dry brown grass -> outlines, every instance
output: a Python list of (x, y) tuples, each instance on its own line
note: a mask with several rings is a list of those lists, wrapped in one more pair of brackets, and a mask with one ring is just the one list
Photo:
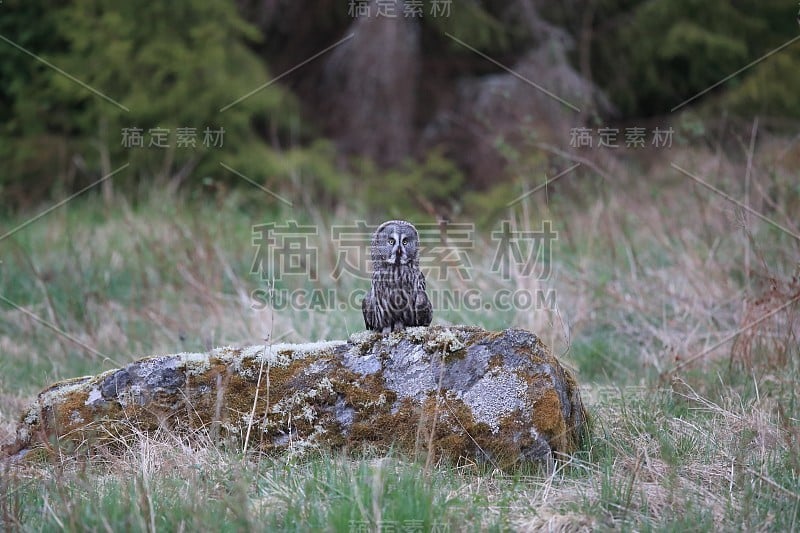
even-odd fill
[[(589, 531), (614, 528), (763, 529), (797, 527), (800, 506), (799, 323), (798, 240), (669, 168), (671, 160), (741, 199), (747, 158), (728, 156), (718, 150), (676, 147), (642, 177), (623, 164), (604, 170), (605, 179), (583, 174), (586, 194), (572, 199), (555, 188), (546, 200), (538, 194), (506, 214), (514, 228), (531, 230), (549, 218), (560, 233), (550, 279), (525, 278), (518, 270), (506, 281), (490, 270), (496, 244), (483, 234), (471, 254), (474, 278), (437, 283), (444, 290), (473, 286), (489, 294), (502, 288), (557, 289), (557, 308), (494, 314), (461, 310), (437, 315), (436, 322), (470, 322), (493, 328), (520, 326), (536, 331), (578, 372), (594, 423), (592, 445), (545, 476), (487, 472), (474, 465), (430, 465), (426, 477), (435, 480), (425, 499), (477, 509), (479, 529), (499, 525), (525, 531)], [(101, 357), (56, 334), (17, 309), (4, 307), (0, 335), (0, 439), (8, 438), (25, 403), (50, 381), (87, 372), (98, 372), (148, 354), (192, 350), (224, 344), (342, 338), (361, 328), (360, 310), (252, 310), (250, 291), (264, 284), (249, 273), (253, 255), (250, 226), (266, 220), (237, 212), (236, 206), (175, 207), (155, 200), (140, 209), (125, 207), (97, 224), (77, 215), (56, 214), (32, 227), (3, 265), (15, 274), (4, 280), (6, 290), (16, 283), (28, 290), (15, 293), (21, 305), (105, 356)], [(18, 468), (3, 491), (25, 495), (19, 505), (32, 510), (27, 516), (4, 506), (8, 516), (26, 516), (40, 526), (69, 524), (105, 509), (109, 527), (116, 529), (115, 508), (108, 501), (89, 511), (80, 503), (93, 483), (105, 494), (123, 491), (145, 510), (131, 528), (149, 530), (160, 519), (176, 527), (159, 498), (201, 516), (190, 500), (207, 498), (250, 523), (273, 514), (317, 524), (313, 509), (295, 507), (297, 498), (317, 499), (320, 516), (333, 520), (337, 503), (323, 488), (341, 492), (365, 516), (387, 516), (386, 501), (365, 495), (377, 487), (389, 490), (384, 477), (348, 478), (338, 470), (346, 459), (329, 457), (289, 463), (296, 475), (290, 484), (279, 460), (246, 458), (200, 435), (190, 443), (158, 432), (121, 443), (122, 452), (85, 461), (64, 457), (59, 464), (33, 463)], [(789, 162), (799, 146), (764, 136), (751, 161), (748, 205), (792, 232), (800, 203)], [(333, 271), (337, 253), (324, 228), (318, 244), (319, 272)], [(335, 286), (336, 292), (361, 288), (361, 280), (346, 280)], [(35, 485), (56, 500), (41, 501), (25, 490)], [(79, 497), (57, 492), (58, 483), (74, 488)], [(239, 476), (248, 490), (231, 487), (229, 478)], [(407, 464), (397, 468), (412, 478), (419, 473)], [(308, 285), (301, 280), (284, 281), (290, 289)], [(335, 288), (323, 274), (316, 286)], [(168, 487), (176, 480), (189, 480), (177, 491)], [(288, 213), (272, 213), (274, 221), (292, 218)], [(446, 515), (453, 524), (462, 524), (457, 513)], [(129, 496), (123, 483), (136, 479)]]

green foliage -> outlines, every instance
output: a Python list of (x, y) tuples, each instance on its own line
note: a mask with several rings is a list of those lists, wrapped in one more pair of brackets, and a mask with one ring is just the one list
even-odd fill
[(602, 327), (593, 332), (584, 333), (570, 348), (567, 357), (576, 364), (582, 378), (587, 383), (612, 383), (618, 386), (635, 381), (632, 368), (636, 363), (636, 354), (627, 349), (622, 339), (618, 338), (610, 327)]
[[(485, 52), (506, 50), (511, 43), (512, 31), (477, 2), (453, 2), (446, 16), (427, 16), (423, 19), (429, 23), (438, 31), (449, 34), (473, 47)], [(448, 47), (456, 53), (465, 54), (474, 54), (455, 41), (448, 39)], [(441, 6), (445, 5), (445, 2), (436, 2), (428, 1), (425, 11), (426, 14), (431, 13), (431, 4)]]
[[(612, 0), (599, 3), (596, 15), (598, 29), (594, 34), (593, 71), (597, 80), (624, 114), (630, 116), (662, 114), (736, 72), (760, 56), (786, 42), (796, 34), (794, 14), (787, 10), (785, 3), (751, 0), (733, 3), (722, 0), (660, 0), (649, 2), (619, 2)], [(774, 61), (771, 57), (759, 68), (745, 71), (728, 82), (724, 88), (736, 94), (738, 85), (756, 85), (762, 89), (757, 96), (752, 88), (736, 99), (737, 104), (758, 101), (762, 109), (780, 112), (787, 109), (800, 113), (789, 93), (796, 89), (795, 74), (788, 76), (791, 65), (785, 59), (777, 66), (768, 66)], [(748, 111), (743, 104), (737, 110)], [(773, 92), (763, 90), (768, 85)]]
[(466, 212), (475, 214), (475, 219), (476, 223), (479, 227), (486, 228), (496, 223), (496, 221), (509, 212), (508, 203), (515, 198), (522, 194), (519, 187), (512, 183), (503, 181), (500, 181), (485, 191), (468, 190), (464, 195), (464, 203)]
[(728, 92), (722, 99), (722, 103), (728, 105), (743, 116), (751, 116), (755, 114), (762, 116), (782, 117), (800, 119), (800, 49), (800, 44), (795, 44), (753, 67), (752, 72), (743, 80), (741, 84)]
[[(190, 444), (165, 430), (145, 435), (128, 448), (90, 457), (59, 456), (54, 466), (38, 459), (39, 449), (0, 474), (0, 529), (224, 530), (350, 530), (353, 524), (449, 525), (451, 531), (526, 528), (665, 530), (751, 530), (769, 524), (779, 531), (791, 531), (800, 518), (797, 409), (798, 361), (775, 366), (760, 347), (753, 357), (754, 368), (744, 369), (719, 353), (662, 381), (654, 375), (738, 327), (738, 312), (743, 293), (730, 280), (728, 269), (742, 271), (741, 242), (729, 236), (709, 250), (701, 243), (702, 217), (679, 184), (659, 197), (666, 218), (656, 218), (632, 186), (618, 188), (618, 210), (596, 195), (593, 205), (561, 205), (559, 248), (552, 264), (560, 305), (570, 323), (570, 352), (555, 351), (574, 372), (593, 423), (587, 447), (551, 472), (521, 470), (510, 474), (476, 468), (471, 463), (422, 465), (391, 457), (243, 457), (236, 451), (216, 446), (201, 430)], [(91, 197), (82, 197), (0, 242), (0, 294), (109, 357), (98, 357), (10, 305), (0, 305), (0, 431), (9, 430), (26, 403), (49, 382), (118, 367), (145, 354), (203, 350), (206, 346), (257, 343), (270, 334), (276, 342), (342, 338), (363, 328), (358, 306), (298, 313), (291, 309), (259, 313), (249, 308), (248, 292), (260, 281), (250, 274), (252, 224), (320, 215), (263, 202), (261, 191), (246, 199), (240, 190), (221, 198), (200, 197), (187, 204), (153, 193), (147, 203), (128, 205), (121, 196), (110, 209)], [(451, 320), (503, 330), (543, 311), (477, 309), (436, 315), (439, 324)], [(495, 247), (476, 245), (471, 279), (462, 285), (490, 296), (525, 279), (502, 279), (490, 265)], [(759, 260), (770, 265), (796, 263), (796, 241), (759, 231)], [(320, 281), (302, 281), (340, 294), (344, 291), (323, 273), (332, 271), (338, 250), (324, 237), (319, 240)], [(786, 176), (764, 174), (769, 190), (794, 190), (797, 185)], [(773, 337), (790, 350), (798, 345), (790, 330)], [(324, 174), (326, 169), (300, 157), (295, 165)], [(700, 290), (677, 297), (671, 290), (697, 284)], [(336, 220), (345, 223), (362, 215), (343, 210)], [(667, 344), (679, 345), (694, 336), (674, 357)], [(559, 324), (539, 328), (543, 341)], [(0, 219), (10, 229), (27, 219)], [(460, 286), (429, 280), (446, 291)], [(637, 258), (629, 260), (622, 251), (629, 246)], [(789, 212), (785, 204), (778, 204), (775, 213)], [(353, 194), (367, 188), (356, 181)], [(328, 148), (318, 146), (323, 161)]]
[[(59, 159), (64, 160), (65, 142), (49, 133), (45, 123), (38, 118), (36, 108), (39, 103), (29, 97), (41, 78), (47, 67), (23, 50), (36, 54), (46, 54), (57, 51), (64, 42), (55, 31), (55, 17), (53, 11), (65, 2), (43, 2), (19, 0), (10, 0), (3, 3), (0, 21), (0, 77), (3, 81), (0, 85), (0, 158), (3, 162), (3, 167), (0, 171), (0, 193), (4, 198), (27, 189), (28, 194), (38, 196), (48, 187), (50, 180), (41, 178), (53, 174), (53, 165), (48, 163)], [(48, 106), (43, 106), (42, 112), (48, 112)], [(16, 187), (9, 187), (12, 182)]]
[(323, 461), (295, 464), (288, 468), (275, 468), (264, 487), (267, 491), (279, 487), (276, 497), (280, 511), (274, 513), (268, 522), (270, 530), (295, 531), (322, 530), (332, 527), (336, 531), (395, 527), (403, 528), (415, 525), (423, 530), (438, 528), (462, 529), (469, 521), (469, 516), (454, 511), (457, 500), (444, 499), (441, 488), (454, 484), (458, 480), (446, 475), (425, 476), (420, 465), (395, 462), (390, 458), (371, 464), (367, 462), (351, 462), (328, 458)]
[(440, 208), (450, 211), (460, 207), (461, 190), (464, 182), (464, 176), (454, 163), (437, 151), (433, 149), (422, 162), (406, 161), (400, 168), (387, 170), (381, 173), (371, 174), (369, 165), (364, 165), (359, 172), (363, 177), (366, 186), (365, 197), (366, 203), (375, 212), (390, 217), (407, 218), (416, 213), (425, 213), (430, 217)]
[[(59, 43), (43, 50), (38, 37), (14, 36), (65, 73), (37, 64), (33, 58), (24, 56), (26, 62), (36, 64), (35, 76), (28, 72), (32, 69), (16, 57), (13, 66), (22, 70), (6, 93), (15, 119), (3, 133), (11, 138), (17, 164), (8, 169), (1, 182), (21, 182), (35, 174), (38, 180), (54, 182), (68, 173), (75, 157), (81, 162), (76, 166), (84, 181), (92, 181), (129, 161), (132, 167), (113, 181), (123, 183), (126, 177), (167, 180), (175, 175), (202, 177), (212, 174), (239, 180), (220, 169), (220, 161), (234, 168), (252, 170), (268, 151), (258, 142), (253, 122), (271, 125), (281, 131), (295, 114), (293, 96), (275, 84), (237, 101), (269, 81), (269, 72), (245, 44), (260, 38), (258, 31), (240, 18), (232, 1), (198, 5), (186, 0), (145, 6), (101, 0), (78, 0), (48, 11), (43, 23), (49, 24), (52, 35), (43, 43)], [(144, 147), (125, 146), (126, 128), (141, 128)], [(177, 136), (179, 128), (193, 128), (194, 141), (181, 144)], [(160, 148), (150, 129), (168, 130)], [(205, 131), (225, 131), (216, 143)], [(25, 161), (38, 160), (37, 166), (25, 167)], [(3, 48), (3, 55), (23, 53)]]
[[(331, 16), (328, 3), (318, 2), (277, 15), (259, 2), (225, 0), (201, 6), (182, 0), (146, 7), (107, 0), (60, 0), (56, 2), (9, 0), (3, 3), (0, 34), (0, 158), (4, 163), (0, 183), (6, 209), (75, 191), (129, 162), (130, 167), (106, 183), (128, 193), (140, 184), (222, 191), (234, 184), (249, 189), (248, 180), (301, 200), (306, 205), (361, 207), (372, 201), (382, 213), (388, 196), (396, 212), (432, 213), (441, 209), (451, 215), (473, 207), (478, 218), (503, 211), (506, 182), (540, 172), (548, 159), (528, 146), (526, 137), (499, 140), (493, 148), (507, 159), (496, 175), (500, 192), (484, 194), (486, 176), (461, 175), (462, 155), (448, 151), (448, 158), (435, 149), (413, 153), (414, 160), (386, 170), (363, 160), (354, 171), (336, 149), (337, 131), (318, 131), (314, 119), (313, 86), (323, 79), (324, 57), (279, 83), (266, 85), (277, 73), (268, 68), (274, 63), (282, 70), (301, 63), (336, 40), (354, 22), (345, 4), (337, 5)], [(576, 16), (573, 4), (552, 3), (520, 17), (520, 8), (494, 1), (453, 3), (445, 13), (433, 16), (434, 2), (422, 1), (418, 63), (421, 74), (414, 128), (426, 128), (444, 111), (459, 82), (499, 71), (496, 65), (443, 34), (450, 35), (510, 66), (543, 43), (533, 28), (549, 24), (568, 33), (574, 41), (570, 68), (589, 66), (593, 79), (627, 117), (662, 114), (792, 39), (797, 32), (796, 14), (779, 0), (728, 2), (724, 0), (597, 0)], [(795, 43), (738, 74), (701, 99), (706, 113), (730, 109), (737, 113), (800, 118), (800, 53)], [(144, 147), (124, 147), (124, 128), (141, 128)], [(224, 130), (221, 146), (206, 146), (205, 129)], [(194, 147), (179, 144), (178, 128), (194, 128)], [(152, 130), (168, 130), (165, 148), (154, 146)], [(589, 65), (577, 64), (585, 43), (591, 51)], [(286, 24), (298, 26), (298, 32), (287, 33)]]
[[(287, 465), (284, 461), (264, 459), (257, 464), (237, 464), (232, 454), (219, 457), (220, 464), (205, 463), (194, 466), (178, 453), (166, 454), (159, 448), (148, 450), (154, 460), (167, 459), (180, 471), (171, 473), (157, 464), (149, 464), (146, 457), (133, 457), (143, 461), (142, 471), (132, 476), (115, 476), (98, 485), (92, 479), (105, 473), (98, 467), (78, 474), (57, 472), (55, 481), (26, 482), (12, 478), (0, 485), (0, 496), (5, 500), (0, 506), (0, 526), (22, 525), (32, 529), (100, 530), (106, 528), (129, 531), (170, 530), (255, 531), (342, 531), (387, 529), (393, 526), (398, 529), (467, 531), (499, 528), (499, 519), (479, 516), (488, 503), (478, 495), (452, 497), (462, 479), (451, 470), (442, 468), (426, 476), (420, 464), (397, 462), (391, 458), (352, 460), (329, 455)], [(39, 512), (43, 505), (52, 507), (49, 513)]]
[(349, 205), (355, 204), (354, 200), (359, 199), (359, 191), (354, 186), (352, 176), (337, 167), (337, 155), (335, 145), (330, 141), (318, 139), (305, 146), (291, 147), (281, 152), (273, 151), (261, 162), (260, 168), (253, 168), (252, 172), (264, 174), (267, 178), (266, 183), (268, 187), (280, 187), (282, 181), (289, 179), (292, 185), (291, 196), (308, 207), (319, 206), (333, 208), (339, 201)]

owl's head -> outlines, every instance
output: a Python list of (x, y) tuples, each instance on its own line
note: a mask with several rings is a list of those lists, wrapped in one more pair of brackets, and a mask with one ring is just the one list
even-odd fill
[(419, 236), (415, 227), (410, 222), (399, 220), (391, 220), (380, 225), (373, 235), (371, 243), (371, 256), (374, 266), (389, 264), (397, 266), (404, 265), (416, 266), (419, 262), (418, 256)]

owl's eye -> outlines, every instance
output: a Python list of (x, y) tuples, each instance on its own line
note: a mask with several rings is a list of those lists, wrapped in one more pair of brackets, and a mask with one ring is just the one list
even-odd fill
[(402, 241), (402, 245), (405, 246), (408, 244), (408, 240), (407, 238), (403, 238)]
[(388, 244), (392, 246), (394, 246), (395, 242), (396, 242), (395, 239), (390, 237), (388, 240)]

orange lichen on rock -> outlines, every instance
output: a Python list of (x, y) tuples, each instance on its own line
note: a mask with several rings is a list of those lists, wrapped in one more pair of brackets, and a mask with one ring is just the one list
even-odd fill
[(348, 341), (220, 348), (204, 354), (179, 354), (146, 358), (103, 374), (56, 383), (42, 392), (21, 419), (15, 442), (4, 447), (5, 454), (21, 458), (31, 449), (58, 446), (72, 450), (102, 446), (161, 428), (188, 436), (201, 431), (227, 443), (242, 443), (245, 435), (252, 432), (250, 448), (272, 453), (301, 454), (313, 449), (393, 448), (411, 453), (487, 462), (503, 467), (524, 461), (545, 460), (577, 450), (585, 430), (585, 413), (574, 377), (564, 369), (534, 334), (517, 328), (494, 333), (474, 327), (451, 327), (418, 327), (385, 335), (369, 332), (354, 334)]

